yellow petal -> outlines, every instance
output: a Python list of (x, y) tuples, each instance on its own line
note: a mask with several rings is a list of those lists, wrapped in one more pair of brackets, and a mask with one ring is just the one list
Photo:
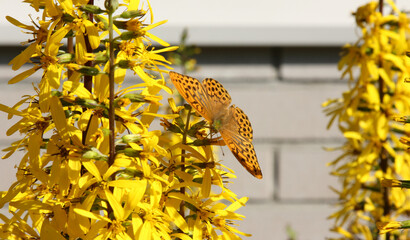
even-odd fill
[(203, 177), (202, 185), (201, 189), (201, 193), (203, 198), (208, 198), (211, 190), (211, 185), (212, 181), (211, 172), (209, 168), (206, 168)]
[(152, 237), (152, 227), (153, 229), (152, 222), (150, 221), (144, 221), (141, 231), (139, 235), (138, 239), (151, 239)]
[(27, 25), (22, 23), (14, 18), (9, 16), (6, 16), (6, 19), (11, 23), (16, 26), (27, 30), (34, 31), (36, 30), (34, 26)]
[(172, 239), (176, 239), (178, 238), (182, 240), (192, 240), (192, 238), (188, 235), (181, 233), (175, 233), (171, 234)]
[(145, 35), (153, 40), (157, 42), (163, 46), (167, 47), (171, 45), (158, 37), (148, 32), (146, 32)]
[(129, 216), (131, 213), (136, 207), (140, 202), (144, 195), (146, 191), (147, 185), (147, 180), (143, 179), (145, 180), (135, 180), (131, 181), (136, 183), (132, 183), (132, 184), (137, 187), (134, 187), (129, 190), (128, 197), (127, 201), (125, 202), (124, 211), (124, 216)]
[(36, 44), (38, 43), (34, 43), (25, 48), (23, 52), (22, 52), (14, 58), (9, 62), (9, 65), (12, 65), (12, 69), (15, 70), (17, 70), (23, 65), (29, 61), (33, 54), (35, 54), (38, 45)]
[(52, 35), (47, 43), (44, 53), (45, 55), (52, 56), (56, 56), (58, 52), (60, 46), (62, 45), (61, 41), (71, 29), (70, 25), (67, 25), (59, 29)]
[(82, 161), (82, 164), (87, 170), (89, 172), (99, 181), (101, 181), (103, 180), (100, 173), (98, 169), (92, 161)]
[(155, 181), (151, 183), (150, 192), (150, 203), (152, 208), (157, 208), (161, 199), (162, 195), (162, 185), (159, 181)]
[(13, 115), (24, 116), (25, 114), (13, 108), (11, 108), (7, 106), (0, 103), (0, 111), (2, 111)]
[(36, 66), (23, 72), (14, 77), (10, 80), (9, 79), (8, 84), (13, 84), (23, 80), (35, 73), (41, 67)]
[(188, 225), (186, 221), (179, 213), (175, 208), (173, 205), (175, 205), (179, 206), (179, 201), (176, 201), (176, 203), (178, 204), (174, 204), (172, 205), (171, 201), (175, 201), (176, 200), (170, 199), (165, 210), (171, 219), (173, 219), (173, 221), (177, 227), (183, 231), (183, 232), (188, 233), (189, 231)]
[(384, 59), (392, 62), (395, 66), (401, 70), (401, 71), (406, 72), (406, 68), (403, 63), (403, 60), (399, 57), (396, 55), (390, 53), (386, 53), (382, 55)]
[(348, 132), (344, 132), (344, 134), (343, 134), (345, 138), (349, 138), (354, 139), (361, 140), (362, 138), (361, 134), (357, 132), (351, 131), (346, 131)]
[(92, 114), (93, 112), (93, 110), (91, 109), (87, 109), (86, 111), (82, 113), (78, 121), (78, 127), (81, 131), (85, 131), (86, 130)]
[(55, 64), (51, 64), (47, 67), (46, 74), (46, 78), (52, 88), (57, 89), (60, 87), (60, 82), (62, 67)]
[(68, 143), (70, 140), (68, 130), (67, 121), (65, 115), (65, 113), (59, 98), (55, 96), (51, 97), (50, 105), (50, 109), (53, 121), (56, 127), (56, 128), (63, 139), (65, 141)]
[(59, 230), (56, 229), (50, 224), (48, 219), (45, 219), (41, 225), (41, 228), (40, 233), (41, 239), (48, 240), (65, 240), (65, 238), (61, 235)]
[(242, 197), (242, 198), (237, 201), (236, 201), (229, 206), (224, 210), (229, 211), (233, 212), (242, 207), (245, 206), (245, 205), (249, 198), (247, 197)]
[(87, 20), (83, 20), (83, 22), (85, 26), (90, 45), (91, 45), (92, 49), (95, 49), (99, 47), (100, 43), (100, 38), (98, 33), (98, 29), (96, 27), (91, 21)]
[(113, 210), (115, 218), (120, 221), (123, 220), (124, 220), (124, 210), (121, 206), (121, 205), (116, 199), (113, 195), (111, 191), (107, 189), (104, 191), (108, 201), (110, 205)]
[(64, 10), (67, 13), (74, 16), (74, 13), (73, 4), (72, 0), (59, 0), (61, 6)]
[(80, 215), (91, 219), (104, 221), (108, 222), (112, 222), (111, 221), (109, 218), (102, 216), (98, 214), (93, 213), (79, 208), (74, 208), (74, 212)]
[(39, 85), (40, 91), (39, 96), (39, 100), (40, 110), (43, 112), (48, 112), (50, 107), (51, 95), (51, 88), (48, 81), (43, 78), (40, 83)]

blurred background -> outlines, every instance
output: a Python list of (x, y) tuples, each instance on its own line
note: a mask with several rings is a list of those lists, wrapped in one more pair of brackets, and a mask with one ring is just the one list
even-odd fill
[[(243, 109), (250, 119), (254, 130), (254, 144), (264, 177), (261, 181), (254, 178), (243, 169), (225, 146), (221, 157), (226, 165), (234, 169), (238, 177), (230, 187), (239, 197), (246, 196), (251, 197), (247, 205), (239, 211), (247, 217), (240, 224), (239, 230), (253, 234), (252, 240), (272, 239), (283, 240), (315, 240), (333, 236), (329, 231), (333, 221), (326, 218), (336, 210), (333, 206), (337, 199), (329, 187), (340, 188), (336, 178), (329, 175), (330, 169), (325, 165), (338, 156), (339, 152), (327, 152), (322, 148), (339, 146), (343, 141), (336, 128), (326, 130), (328, 120), (322, 112), (321, 103), (330, 98), (338, 98), (347, 87), (347, 80), (341, 80), (337, 67), (341, 47), (347, 43), (353, 43), (358, 39), (359, 29), (355, 28), (354, 18), (351, 13), (368, 1), (360, 0), (331, 1), (325, 0), (296, 0), (290, 1), (268, 0), (251, 1), (239, 0), (173, 0), (151, 0), (155, 23), (168, 18), (168, 22), (151, 32), (173, 45), (178, 45), (184, 28), (188, 31), (187, 43), (195, 45), (201, 49), (200, 55), (196, 55), (198, 69), (189, 74), (200, 79), (211, 77), (221, 82), (231, 95), (234, 104)], [(24, 23), (30, 23), (28, 13), (32, 9), (20, 1), (8, 1), (0, 10), (0, 104), (13, 105), (23, 94), (33, 94), (31, 82), (36, 81), (42, 76), (35, 75), (15, 85), (7, 85), (7, 81), (17, 74), (6, 64), (23, 49), (20, 43), (31, 37), (6, 21), (5, 16), (10, 15)], [(15, 178), (15, 166), (19, 159), (17, 154), (10, 159), (2, 160), (0, 170), (0, 191), (7, 190)], [(7, 115), (0, 112), (0, 148), (5, 148), (19, 136), (6, 137), (5, 131), (19, 119), (7, 120)], [(396, 1), (399, 9), (410, 9), (409, 1)], [(8, 210), (2, 209), (2, 214)]]

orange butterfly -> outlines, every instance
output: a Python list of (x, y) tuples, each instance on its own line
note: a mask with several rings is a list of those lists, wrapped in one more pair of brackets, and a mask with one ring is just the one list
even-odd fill
[(214, 127), (221, 135), (226, 144), (237, 159), (245, 169), (258, 179), (262, 179), (262, 174), (252, 142), (253, 136), (253, 132), (250, 121), (245, 113), (239, 108), (234, 105), (230, 106), (231, 102), (231, 97), (225, 88), (218, 82), (211, 78), (205, 78), (201, 84), (197, 79), (174, 72), (169, 72), (172, 81), (184, 99)]

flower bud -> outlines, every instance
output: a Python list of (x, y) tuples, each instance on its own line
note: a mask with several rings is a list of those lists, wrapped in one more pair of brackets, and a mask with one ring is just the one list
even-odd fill
[(76, 104), (83, 106), (87, 108), (92, 109), (99, 107), (103, 107), (104, 106), (100, 104), (96, 101), (92, 99), (88, 99), (76, 98), (75, 101)]
[(122, 141), (125, 143), (132, 143), (139, 142), (141, 139), (141, 135), (137, 134), (130, 134), (122, 136)]
[(128, 60), (120, 60), (117, 64), (117, 66), (124, 69), (128, 69), (129, 68), (129, 64), (131, 62)]
[(125, 154), (126, 156), (133, 157), (139, 157), (140, 155), (140, 151), (136, 150), (132, 148), (126, 148), (123, 150), (119, 152), (121, 152)]
[(133, 102), (145, 102), (145, 97), (143, 95), (139, 94), (126, 94), (122, 97), (130, 99), (132, 103)]
[(116, 11), (118, 9), (119, 5), (119, 4), (118, 0), (105, 0), (105, 8), (106, 8), (108, 12), (112, 13)]
[(97, 68), (85, 66), (81, 66), (80, 68), (76, 70), (78, 72), (84, 74), (82, 75), (94, 76), (98, 75), (100, 72)]
[(91, 149), (83, 153), (82, 157), (86, 159), (92, 159), (106, 161), (108, 160), (108, 156), (105, 155), (100, 152), (97, 148), (93, 147)]
[(83, 5), (79, 7), (80, 10), (88, 13), (96, 14), (100, 14), (106, 12), (99, 7), (95, 5), (91, 5), (87, 4), (88, 5)]
[(128, 32), (124, 32), (120, 35), (120, 39), (123, 40), (128, 40), (139, 37), (140, 35), (136, 33), (131, 31), (126, 31)]
[(70, 53), (63, 53), (65, 54), (61, 54), (57, 56), (59, 63), (69, 63), (73, 61), (74, 59), (74, 55)]
[(128, 11), (124, 11), (122, 14), (121, 13), (118, 17), (126, 19), (138, 17), (140, 17), (144, 16), (146, 12), (142, 10), (132, 10)]

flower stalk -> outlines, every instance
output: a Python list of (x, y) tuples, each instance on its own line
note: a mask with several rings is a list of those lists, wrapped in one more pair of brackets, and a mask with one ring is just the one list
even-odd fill
[(114, 47), (113, 14), (116, 9), (114, 6), (113, 1), (117, 0), (106, 0), (105, 4), (108, 11), (108, 15), (109, 23), (108, 21), (109, 41), (109, 48), (108, 52), (109, 56), (109, 96), (109, 133), (109, 147), (110, 151), (109, 158), (108, 162), (110, 166), (114, 164), (115, 156), (115, 122), (114, 99), (114, 83), (115, 61)]

